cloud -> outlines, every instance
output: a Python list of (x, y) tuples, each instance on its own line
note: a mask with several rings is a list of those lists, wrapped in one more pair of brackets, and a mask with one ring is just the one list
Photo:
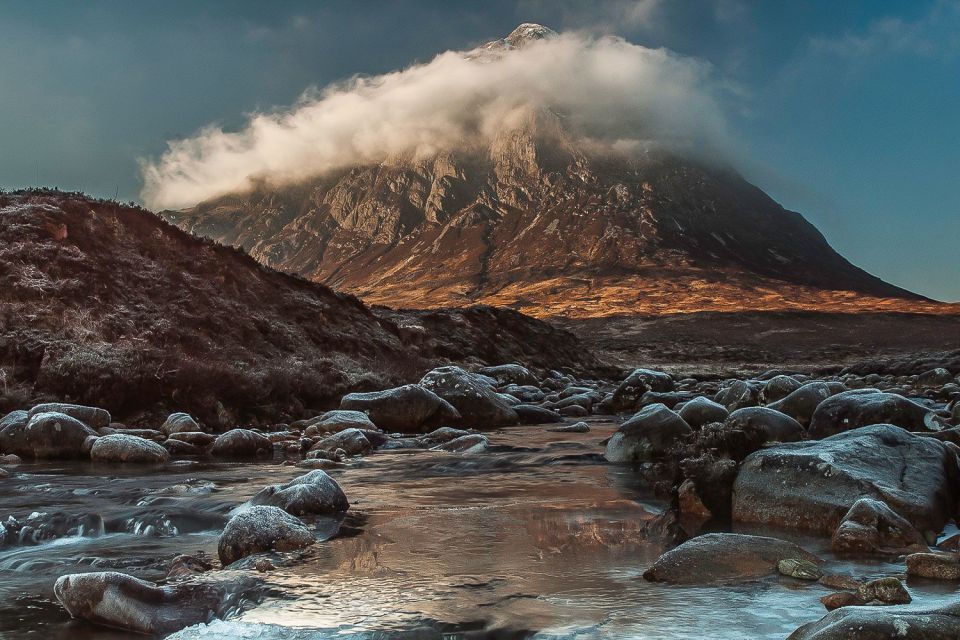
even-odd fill
[(810, 50), (814, 53), (831, 55), (851, 59), (858, 59), (887, 54), (903, 54), (927, 57), (953, 57), (960, 54), (960, 3), (956, 0), (937, 0), (925, 14), (912, 21), (896, 17), (885, 17), (871, 22), (863, 31), (846, 33), (837, 37), (817, 37), (810, 40)]
[(723, 148), (727, 141), (726, 128), (709, 65), (660, 49), (649, 49), (617, 38), (564, 34), (509, 51), (480, 56), (448, 51), (427, 63), (384, 75), (356, 78), (305, 93), (291, 108), (253, 114), (239, 131), (226, 131), (212, 124), (190, 138), (168, 142), (168, 149), (159, 159), (141, 161), (144, 184), (142, 199), (152, 208), (180, 208), (225, 194), (244, 191), (259, 183), (278, 185), (294, 183), (343, 167), (376, 163), (402, 154), (428, 154), (469, 143), (486, 141), (515, 120), (518, 112), (533, 109), (549, 109), (561, 114), (574, 135), (623, 147), (639, 144), (703, 150)]

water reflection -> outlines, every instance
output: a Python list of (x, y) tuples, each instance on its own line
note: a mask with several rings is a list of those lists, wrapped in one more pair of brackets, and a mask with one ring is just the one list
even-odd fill
[[(644, 538), (643, 528), (661, 506), (629, 469), (604, 464), (598, 454), (613, 425), (596, 424), (589, 434), (555, 434), (534, 426), (493, 433), (491, 452), (478, 456), (402, 451), (379, 453), (336, 473), (353, 505), (336, 536), (307, 550), (296, 562), (261, 575), (267, 593), (261, 602), (226, 621), (182, 633), (180, 638), (237, 638), (438, 637), (444, 633), (509, 637), (783, 638), (801, 623), (821, 617), (823, 587), (776, 580), (733, 587), (670, 587), (646, 583), (639, 576), (661, 551)], [(27, 517), (32, 510), (101, 517), (106, 528), (100, 537), (66, 537), (31, 546), (0, 549), (0, 636), (12, 638), (85, 638), (101, 640), (127, 636), (69, 621), (52, 599), (53, 580), (64, 573), (112, 568), (153, 580), (160, 579), (175, 554), (202, 551), (215, 557), (217, 534), (229, 513), (265, 485), (289, 480), (303, 471), (268, 462), (263, 464), (196, 464), (147, 473), (81, 464), (24, 465), (0, 487), (0, 516)], [(910, 584), (918, 600), (930, 603), (955, 597), (944, 585)], [(833, 568), (854, 574), (894, 572), (894, 565), (832, 562)], [(825, 554), (824, 541), (804, 540), (811, 549)]]

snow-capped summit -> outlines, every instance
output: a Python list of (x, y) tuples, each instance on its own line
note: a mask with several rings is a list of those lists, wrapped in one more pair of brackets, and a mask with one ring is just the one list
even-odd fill
[(489, 42), (483, 46), (483, 49), (490, 50), (503, 50), (520, 49), (534, 42), (558, 36), (556, 31), (542, 25), (534, 23), (523, 23), (513, 30), (509, 35), (504, 38)]

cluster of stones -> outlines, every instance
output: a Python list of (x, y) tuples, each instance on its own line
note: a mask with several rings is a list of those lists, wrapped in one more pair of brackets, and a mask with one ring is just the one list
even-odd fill
[(659, 530), (670, 533), (674, 541), (688, 540), (663, 555), (644, 575), (648, 580), (675, 583), (737, 582), (775, 575), (817, 582), (835, 591), (821, 599), (830, 614), (821, 621), (798, 630), (791, 638), (814, 639), (890, 637), (883, 630), (910, 628), (913, 637), (960, 637), (960, 618), (955, 608), (891, 613), (836, 610), (852, 605), (903, 604), (912, 600), (898, 576), (866, 581), (821, 572), (822, 560), (788, 542), (772, 538), (724, 533), (696, 535), (705, 523), (785, 529), (830, 537), (832, 550), (839, 555), (901, 559), (906, 576), (960, 581), (960, 564), (956, 537), (936, 544), (947, 524), (956, 518), (960, 486), (960, 378), (943, 368), (913, 376), (847, 375), (820, 378), (774, 371), (749, 380), (702, 381), (690, 378), (677, 381), (665, 373), (638, 368), (604, 398), (601, 404), (612, 411), (632, 413), (606, 443), (605, 457), (612, 462), (632, 464), (673, 493), (673, 509), (662, 516)]

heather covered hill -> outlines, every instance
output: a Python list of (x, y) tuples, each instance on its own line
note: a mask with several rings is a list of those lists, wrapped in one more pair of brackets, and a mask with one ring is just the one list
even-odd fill
[(350, 295), (264, 267), (239, 250), (188, 235), (145, 210), (50, 190), (0, 194), (0, 412), (46, 398), (104, 406), (118, 418), (133, 421), (147, 413), (163, 414), (172, 409), (188, 411), (213, 425), (291, 419), (334, 402), (347, 391), (378, 388), (415, 379), (446, 358), (495, 364), (516, 359), (533, 367), (590, 366), (597, 364), (569, 333), (508, 310), (476, 309), (422, 316), (383, 311), (379, 315)]

